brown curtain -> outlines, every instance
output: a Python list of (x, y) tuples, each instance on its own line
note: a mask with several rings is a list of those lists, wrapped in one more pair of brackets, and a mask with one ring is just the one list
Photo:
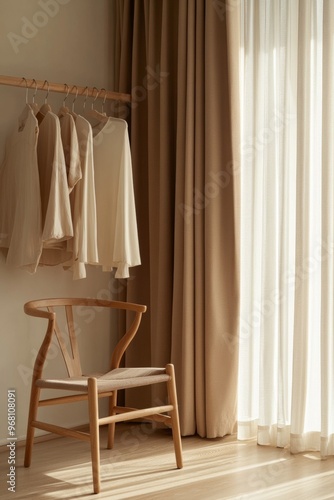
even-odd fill
[[(119, 109), (120, 116), (129, 118), (135, 190), (142, 265), (131, 270), (132, 278), (127, 282), (126, 299), (149, 305), (141, 329), (126, 359), (127, 364), (153, 365), (160, 366), (173, 361), (176, 371), (182, 435), (196, 434), (212, 438), (233, 432), (236, 418), (238, 355), (237, 326), (239, 301), (238, 284), (238, 199), (237, 165), (238, 137), (237, 39), (238, 29), (236, 8), (225, 8), (222, 2), (199, 0), (115, 0), (113, 4), (114, 36), (115, 90), (132, 93), (131, 107)], [(141, 405), (144, 397), (156, 401), (166, 398), (157, 385), (154, 394), (130, 393), (131, 404)]]

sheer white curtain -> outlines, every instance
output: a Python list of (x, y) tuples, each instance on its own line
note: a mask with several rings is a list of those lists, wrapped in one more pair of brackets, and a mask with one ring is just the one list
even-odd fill
[(238, 434), (241, 439), (257, 435), (259, 444), (289, 445), (293, 453), (309, 450), (320, 450), (323, 457), (334, 453), (334, 167), (334, 1), (328, 0), (243, 0), (241, 7), (241, 131), (242, 142), (241, 181), (241, 283)]

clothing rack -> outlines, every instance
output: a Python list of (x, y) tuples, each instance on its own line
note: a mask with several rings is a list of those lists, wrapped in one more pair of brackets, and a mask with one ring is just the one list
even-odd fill
[(98, 89), (95, 87), (72, 85), (55, 83), (44, 80), (27, 79), (23, 77), (16, 77), (0, 75), (0, 85), (5, 85), (19, 87), (21, 88), (39, 90), (69, 94), (73, 94), (77, 96), (94, 97), (100, 97), (104, 99), (126, 102), (131, 102), (131, 95), (112, 91), (104, 89)]

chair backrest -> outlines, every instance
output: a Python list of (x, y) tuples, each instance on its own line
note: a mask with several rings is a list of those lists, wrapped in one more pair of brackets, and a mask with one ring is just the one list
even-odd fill
[[(56, 336), (67, 370), (69, 376), (73, 377), (82, 375), (82, 370), (76, 332), (74, 321), (73, 308), (78, 306), (95, 307), (100, 307), (128, 311), (132, 311), (134, 314), (129, 326), (116, 345), (111, 356), (110, 369), (117, 368), (126, 349), (136, 334), (140, 324), (142, 315), (146, 310), (146, 306), (127, 302), (87, 298), (49, 298), (30, 301), (24, 305), (24, 310), (27, 315), (48, 319), (48, 324), (45, 336), (35, 361), (34, 372), (34, 378), (40, 378), (42, 373), (46, 357), (53, 335)], [(69, 340), (68, 347), (57, 320), (57, 315), (56, 308), (63, 307), (65, 311), (67, 330)]]

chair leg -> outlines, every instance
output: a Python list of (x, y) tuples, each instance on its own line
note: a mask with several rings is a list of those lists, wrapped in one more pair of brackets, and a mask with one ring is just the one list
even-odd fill
[(179, 469), (183, 468), (182, 447), (180, 429), (179, 421), (178, 406), (176, 388), (174, 366), (171, 364), (166, 364), (166, 371), (169, 376), (170, 374), (170, 379), (167, 385), (168, 395), (170, 403), (174, 407), (170, 414), (171, 415), (172, 431), (175, 453), (177, 466)]
[(34, 440), (35, 428), (31, 424), (35, 419), (36, 421), (40, 392), (40, 388), (38, 388), (34, 385), (35, 381), (32, 381), (29, 411), (27, 429), (26, 441), (24, 463), (24, 467), (30, 467), (31, 462), (32, 450)]
[[(115, 422), (108, 424), (108, 438), (107, 447), (108, 449), (112, 449), (114, 445), (115, 427)], [(112, 395), (109, 399), (109, 415), (113, 415), (115, 414), (114, 407), (116, 406), (117, 402), (117, 391), (114, 391)]]
[(97, 380), (94, 378), (88, 378), (88, 397), (89, 415), (90, 425), (91, 447), (92, 471), (93, 477), (93, 481), (94, 493), (100, 493), (100, 454), (99, 431), (99, 418), (98, 403)]

